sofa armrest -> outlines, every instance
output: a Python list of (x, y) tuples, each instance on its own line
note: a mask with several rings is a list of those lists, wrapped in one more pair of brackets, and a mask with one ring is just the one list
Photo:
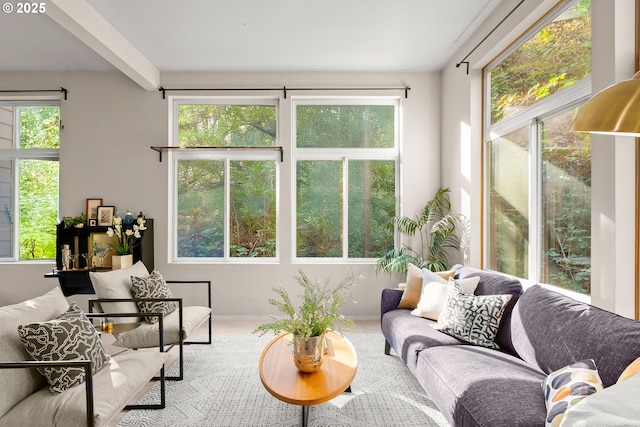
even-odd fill
[(401, 299), (403, 294), (403, 290), (386, 288), (382, 290), (381, 301), (381, 318), (386, 312), (397, 309), (399, 303)]
[(85, 373), (85, 390), (87, 414), (87, 427), (94, 427), (94, 400), (93, 383), (92, 362), (89, 360), (64, 360), (62, 361), (22, 361), (0, 362), (0, 369), (31, 369), (43, 367), (78, 367), (83, 369)]

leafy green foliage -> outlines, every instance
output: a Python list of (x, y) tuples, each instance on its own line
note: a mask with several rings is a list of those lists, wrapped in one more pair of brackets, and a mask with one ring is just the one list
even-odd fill
[[(225, 161), (213, 160), (181, 160), (178, 164), (178, 257), (224, 257), (224, 245), (225, 179), (229, 179), (230, 253), (231, 257), (274, 257), (276, 250), (275, 230), (276, 212), (275, 161), (231, 161), (229, 177), (225, 177)], [(276, 134), (276, 108), (272, 105), (198, 104), (184, 104), (179, 106), (179, 129), (178, 138), (180, 146), (274, 146)]]
[[(59, 172), (58, 161), (31, 160), (18, 160), (19, 176), (19, 218), (20, 259), (53, 259), (56, 255), (56, 224), (58, 216)], [(21, 149), (44, 148), (59, 148), (60, 113), (58, 107), (37, 107), (16, 107), (20, 120), (20, 138), (19, 143)]]
[(254, 332), (263, 335), (268, 332), (278, 333), (285, 332), (293, 334), (295, 339), (307, 339), (314, 336), (320, 336), (330, 329), (341, 332), (343, 328), (353, 326), (353, 322), (337, 312), (347, 303), (344, 296), (350, 293), (352, 286), (364, 279), (362, 276), (356, 279), (352, 273), (335, 286), (331, 286), (329, 277), (322, 283), (318, 280), (310, 280), (301, 268), (295, 278), (303, 290), (301, 305), (296, 309), (286, 289), (280, 286), (273, 289), (278, 298), (269, 299), (269, 303), (287, 317), (279, 318), (272, 316), (273, 321), (259, 326)]
[(578, 4), (545, 27), (491, 70), (491, 115), (492, 123), (496, 123), (521, 109), (534, 103), (571, 85), (590, 74), (591, 70), (591, 27), (590, 0), (581, 0)]
[(468, 238), (468, 221), (462, 214), (451, 213), (451, 205), (449, 197), (450, 188), (438, 189), (434, 198), (426, 203), (421, 213), (414, 218), (403, 216), (393, 218), (399, 232), (411, 236), (419, 235), (420, 239), (420, 247), (415, 250), (406, 245), (392, 249), (377, 260), (377, 271), (382, 270), (389, 273), (394, 272), (406, 272), (409, 262), (421, 268), (426, 268), (432, 271), (444, 271), (450, 268), (450, 251), (459, 251), (467, 246)]

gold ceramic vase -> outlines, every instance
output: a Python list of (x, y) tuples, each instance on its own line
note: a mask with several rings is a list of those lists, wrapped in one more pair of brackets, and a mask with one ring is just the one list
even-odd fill
[(323, 335), (311, 337), (307, 339), (294, 339), (294, 344), (293, 357), (295, 365), (302, 373), (313, 373), (320, 369), (323, 361), (324, 351), (324, 333)]

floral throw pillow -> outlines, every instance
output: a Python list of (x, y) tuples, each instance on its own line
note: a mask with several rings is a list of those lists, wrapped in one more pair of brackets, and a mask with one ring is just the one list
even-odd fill
[[(29, 355), (36, 361), (90, 360), (92, 364), (92, 374), (98, 371), (108, 364), (108, 358), (95, 328), (76, 303), (71, 303), (70, 309), (53, 320), (17, 326), (19, 337)], [(86, 374), (82, 368), (66, 367), (46, 367), (37, 369), (48, 380), (50, 392), (56, 394), (60, 393), (69, 388), (84, 383)]]
[(603, 385), (593, 359), (587, 359), (576, 362), (558, 370), (548, 375), (542, 385), (547, 408), (546, 427), (552, 427), (559, 426), (567, 409), (575, 405), (584, 398), (603, 389)]
[(449, 287), (446, 303), (437, 319), (436, 329), (469, 343), (495, 349), (500, 348), (494, 341), (505, 309), (512, 296), (508, 295), (482, 295), (478, 296), (466, 293), (458, 281), (454, 279)]
[[(153, 270), (149, 276), (143, 277), (131, 276), (132, 286), (132, 291), (134, 298), (139, 299), (152, 298), (157, 299), (174, 298), (166, 282), (158, 270)], [(159, 301), (137, 301), (138, 308), (141, 312), (160, 313), (166, 315), (174, 311), (178, 308), (178, 301), (163, 302)], [(145, 319), (148, 323), (154, 323), (158, 322), (158, 316), (146, 316)]]

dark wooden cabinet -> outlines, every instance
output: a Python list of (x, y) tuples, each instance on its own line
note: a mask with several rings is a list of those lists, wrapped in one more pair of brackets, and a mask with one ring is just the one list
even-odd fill
[[(78, 257), (78, 265), (72, 270), (63, 270), (62, 251), (63, 245), (69, 245), (72, 254), (90, 254), (92, 250), (92, 243), (94, 239), (104, 239), (108, 227), (104, 226), (77, 228), (73, 227), (67, 228), (62, 223), (57, 226), (56, 249), (56, 269), (51, 273), (45, 274), (46, 278), (57, 278), (65, 296), (77, 294), (93, 294), (94, 292), (89, 276), (89, 270), (109, 270), (110, 267), (100, 267), (100, 261), (92, 262), (88, 267), (86, 259), (81, 256)], [(134, 248), (133, 255), (134, 263), (141, 260), (150, 271), (154, 268), (154, 226), (153, 219), (146, 218), (146, 225), (147, 229), (143, 231), (138, 245)]]

